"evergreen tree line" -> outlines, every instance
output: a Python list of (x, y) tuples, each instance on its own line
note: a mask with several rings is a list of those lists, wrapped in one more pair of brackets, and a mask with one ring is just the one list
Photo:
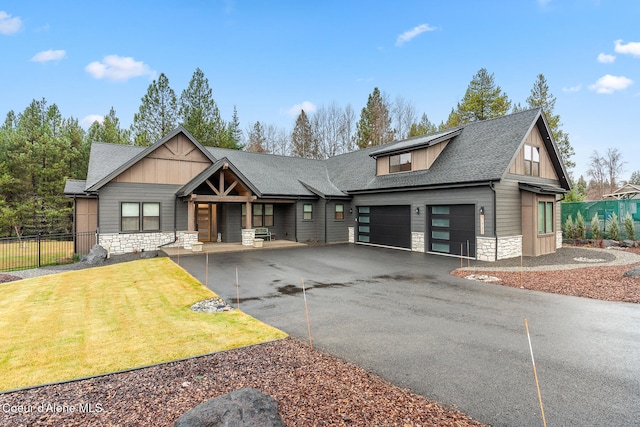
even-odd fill
[(21, 113), (9, 112), (0, 130), (0, 235), (46, 232), (69, 232), (72, 226), (70, 201), (62, 195), (66, 179), (86, 179), (90, 145), (93, 141), (148, 146), (165, 136), (179, 125), (183, 125), (202, 145), (319, 159), (404, 138), (418, 136), (466, 124), (470, 122), (498, 117), (527, 108), (542, 107), (566, 165), (570, 168), (576, 165), (570, 159), (574, 153), (567, 136), (560, 128), (560, 117), (554, 113), (555, 98), (550, 92), (544, 75), (539, 74), (524, 107), (513, 103), (501, 88), (495, 84), (494, 77), (483, 68), (472, 79), (463, 98), (452, 110), (447, 120), (437, 125), (431, 122), (426, 113), (419, 115), (413, 103), (400, 96), (392, 99), (375, 87), (357, 119), (355, 110), (349, 105), (343, 108), (334, 103), (310, 113), (300, 112), (291, 131), (258, 121), (248, 127), (244, 136), (235, 106), (230, 123), (222, 119), (207, 79), (201, 69), (196, 69), (187, 87), (177, 96), (164, 72), (150, 84), (128, 130), (122, 127), (113, 107), (102, 121), (95, 121), (86, 132), (75, 118), (63, 118), (56, 104), (48, 106), (46, 100), (35, 100)]

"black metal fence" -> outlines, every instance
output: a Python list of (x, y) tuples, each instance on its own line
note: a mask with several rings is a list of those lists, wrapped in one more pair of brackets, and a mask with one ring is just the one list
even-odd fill
[(51, 234), (45, 234), (34, 236), (28, 236), (4, 238), (0, 238), (0, 272), (35, 268), (48, 265), (62, 264), (74, 262), (75, 258), (87, 254), (95, 243), (97, 237), (95, 232), (83, 232), (81, 233)]

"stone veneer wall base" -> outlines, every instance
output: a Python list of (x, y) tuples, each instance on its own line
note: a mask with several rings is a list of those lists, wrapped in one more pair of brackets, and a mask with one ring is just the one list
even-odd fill
[(100, 233), (98, 237), (98, 244), (107, 249), (110, 254), (117, 255), (127, 253), (156, 250), (161, 247), (183, 247), (188, 250), (192, 249), (192, 244), (198, 241), (198, 232), (180, 231), (177, 234), (177, 239), (174, 243), (174, 232), (140, 233)]
[(425, 236), (424, 232), (413, 232), (411, 233), (412, 237), (412, 251), (420, 252), (424, 253), (425, 251), (425, 244), (424, 240)]
[[(476, 260), (492, 262), (498, 260), (517, 257), (521, 256), (522, 252), (522, 235), (517, 236), (512, 236), (495, 238), (493, 237), (477, 237), (476, 246)], [(496, 256), (496, 243), (497, 245), (497, 259)]]
[(348, 242), (351, 243), (355, 243), (355, 228), (353, 227), (348, 227)]

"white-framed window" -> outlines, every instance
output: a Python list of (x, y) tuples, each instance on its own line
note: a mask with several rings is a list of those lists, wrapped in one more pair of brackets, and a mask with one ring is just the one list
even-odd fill
[(120, 228), (122, 232), (156, 231), (160, 231), (160, 203), (154, 202), (121, 202), (121, 219)]
[(313, 205), (311, 204), (304, 204), (303, 207), (303, 220), (313, 220)]

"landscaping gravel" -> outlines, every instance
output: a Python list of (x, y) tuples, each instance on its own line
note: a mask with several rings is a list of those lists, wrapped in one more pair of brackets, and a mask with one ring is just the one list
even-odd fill
[(203, 402), (244, 387), (256, 388), (274, 397), (279, 405), (279, 411), (287, 426), (483, 426), (461, 413), (391, 384), (356, 366), (315, 350), (292, 338), (286, 339), (142, 369), (73, 382), (46, 386), (0, 395), (0, 424), (15, 426), (123, 426), (171, 426), (180, 415)]
[[(523, 268), (511, 266), (516, 260), (519, 266), (520, 259), (498, 261), (490, 267), (479, 268), (475, 266), (456, 270), (451, 273), (459, 277), (477, 279), (470, 276), (491, 276), (499, 280), (491, 280), (491, 283), (510, 287), (610, 301), (640, 303), (640, 277), (625, 276), (625, 273), (640, 265), (640, 248), (629, 248), (624, 250), (564, 247), (558, 250), (556, 258), (547, 256), (551, 260), (565, 262), (556, 264), (537, 265), (539, 257), (523, 257)], [(574, 261), (577, 256), (590, 260), (608, 257), (609, 262), (594, 262)], [(611, 255), (616, 258), (611, 260)]]

